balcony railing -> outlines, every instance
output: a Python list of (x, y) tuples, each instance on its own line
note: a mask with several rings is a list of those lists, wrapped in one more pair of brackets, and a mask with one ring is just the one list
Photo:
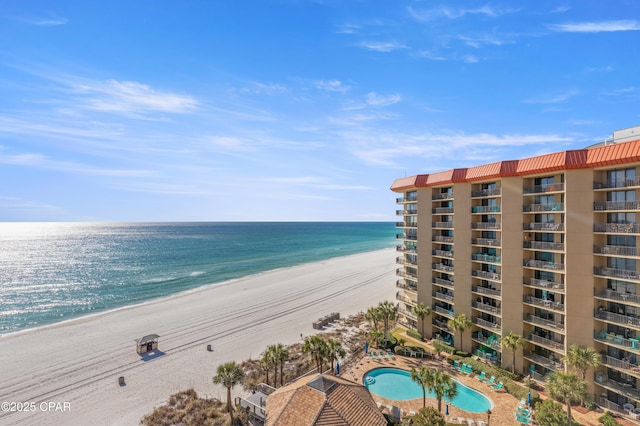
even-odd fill
[(603, 320), (615, 323), (633, 327), (640, 328), (640, 318), (638, 317), (628, 315), (624, 315), (616, 313), (603, 310), (597, 310), (593, 312), (596, 319)]
[(595, 373), (595, 382), (600, 385), (614, 389), (620, 393), (632, 398), (640, 402), (640, 393), (633, 384), (633, 381), (627, 382), (619, 382), (606, 377), (600, 373)]
[(594, 202), (594, 211), (611, 210), (636, 210), (640, 209), (640, 201), (608, 201), (604, 202)]
[(495, 239), (477, 238), (473, 238), (472, 240), (472, 244), (477, 245), (487, 246), (494, 247), (499, 247), (501, 243), (501, 239)]
[(404, 197), (396, 198), (396, 203), (415, 202), (417, 201), (417, 195), (412, 195)]
[(396, 215), (402, 216), (407, 215), (416, 215), (418, 214), (417, 209), (409, 209), (405, 210), (396, 210)]
[(443, 330), (451, 332), (452, 330), (449, 329), (447, 322), (438, 320), (439, 319), (433, 319), (433, 320), (432, 324)]
[(477, 325), (485, 328), (494, 330), (495, 329), (499, 329), (501, 326), (500, 322), (490, 322), (478, 317), (473, 317), (473, 323)]
[(548, 373), (545, 375), (539, 373), (535, 371), (530, 371), (529, 373), (534, 380), (541, 383), (545, 383), (550, 373)]
[(620, 246), (608, 245), (603, 246), (594, 246), (594, 254), (618, 255), (623, 256), (639, 256), (639, 253), (636, 247)]
[(453, 199), (453, 192), (447, 192), (445, 193), (440, 193), (432, 195), (432, 200), (438, 200)]
[(602, 276), (618, 278), (634, 280), (638, 280), (640, 276), (638, 271), (632, 270), (626, 270), (616, 269), (604, 267), (594, 267), (594, 274)]
[(433, 263), (432, 266), (432, 268), (437, 270), (449, 272), (453, 272), (454, 271), (454, 267), (449, 265), (447, 265), (440, 263)]
[(413, 240), (417, 240), (417, 235), (405, 234), (396, 234), (396, 239)]
[(501, 297), (501, 291), (488, 288), (480, 286), (472, 286), (472, 292), (478, 293), (491, 296), (500, 297)]
[(452, 281), (434, 277), (433, 279), (432, 277), (432, 283), (443, 286), (452, 287), (454, 286), (454, 282)]
[(523, 206), (523, 212), (538, 212), (559, 211), (564, 211), (564, 203), (548, 203), (546, 204), (531, 204)]
[(564, 331), (564, 324), (562, 323), (553, 321), (546, 319), (527, 313), (523, 315), (524, 321), (556, 330)]
[(594, 293), (596, 297), (606, 299), (619, 301), (626, 302), (630, 302), (636, 304), (640, 304), (640, 295), (628, 293), (622, 293), (614, 291), (610, 289), (606, 289), (598, 293), (594, 289)]
[(452, 318), (454, 317), (454, 313), (453, 309), (449, 310), (446, 309), (439, 306), (434, 306), (434, 311), (442, 315), (448, 316), (448, 317)]
[(626, 233), (624, 234), (633, 233), (640, 233), (640, 225), (632, 224), (605, 223), (604, 223), (594, 223), (594, 232), (615, 233)]
[(559, 302), (555, 302), (550, 300), (541, 299), (530, 295), (526, 295), (523, 297), (523, 301), (528, 304), (530, 304), (544, 308), (548, 309), (552, 309), (564, 312), (564, 304)]
[(432, 228), (445, 228), (450, 229), (454, 227), (453, 224), (453, 222), (433, 222), (432, 224)]
[(472, 209), (472, 213), (493, 213), (500, 212), (500, 207), (499, 205), (496, 205), (492, 206), (473, 206)]
[(536, 353), (531, 351), (525, 350), (523, 353), (524, 357), (528, 359), (541, 366), (550, 370), (561, 370), (565, 368), (562, 363), (553, 359), (548, 358)]
[(444, 243), (452, 243), (454, 242), (454, 238), (449, 236), (434, 235), (432, 238), (432, 241)]
[(550, 281), (532, 278), (525, 278), (523, 279), (523, 283), (528, 286), (544, 289), (552, 289), (555, 291), (559, 291), (564, 292), (564, 284)]
[(434, 292), (432, 296), (437, 298), (449, 301), (453, 301), (454, 297), (453, 293)]
[(498, 256), (494, 256), (486, 254), (480, 253), (475, 253), (473, 254), (472, 255), (472, 260), (477, 261), (492, 263), (500, 263), (502, 257)]
[(541, 250), (564, 251), (564, 243), (551, 242), (531, 241), (524, 241), (523, 244), (523, 248), (528, 249)]
[(408, 271), (404, 268), (399, 268), (397, 269), (396, 270), (396, 275), (399, 276), (404, 276), (416, 279), (418, 278), (416, 273), (413, 273)]
[(593, 185), (593, 189), (619, 188), (631, 187), (636, 186), (640, 186), (640, 177), (636, 177), (633, 179), (624, 179), (614, 180), (602, 182), (594, 181)]
[(626, 338), (621, 335), (617, 335), (612, 332), (607, 333), (606, 328), (598, 332), (594, 331), (594, 340), (602, 342), (608, 344), (612, 344), (624, 347), (628, 351), (634, 352), (640, 354), (640, 335), (638, 339), (634, 338)]
[(552, 183), (545, 185), (537, 185), (529, 187), (523, 189), (523, 194), (532, 194), (552, 192), (564, 191), (564, 183)]
[(614, 367), (620, 369), (626, 370), (630, 370), (632, 374), (637, 374), (640, 372), (640, 368), (636, 364), (626, 361), (607, 355), (603, 355), (602, 360), (603, 364)]
[(533, 333), (530, 333), (526, 339), (537, 344), (563, 351), (565, 346), (563, 343), (552, 340), (546, 338)]
[(445, 257), (452, 258), (454, 255), (455, 254), (451, 251), (441, 250), (432, 250), (432, 255), (441, 257)]
[(417, 228), (417, 222), (396, 222), (396, 227), (399, 228)]
[(432, 211), (433, 214), (446, 214), (453, 213), (454, 211), (453, 207), (441, 207), (437, 208), (433, 208)]
[(478, 270), (472, 270), (472, 276), (484, 278), (494, 280), (499, 280), (501, 279), (501, 275), (499, 273), (495, 272), (484, 271)]
[(564, 264), (538, 260), (532, 259), (528, 259), (523, 262), (526, 267), (538, 268), (542, 269), (557, 270), (564, 270)]
[(500, 195), (501, 193), (501, 188), (495, 188), (491, 189), (487, 189), (476, 191), (472, 191), (471, 196), (474, 197), (483, 197)]
[(501, 226), (499, 222), (472, 222), (471, 224), (471, 228), (474, 229), (500, 229)]
[(479, 302), (473, 301), (471, 306), (475, 309), (481, 310), (495, 314), (500, 315), (502, 310), (498, 307), (492, 305), (486, 304)]
[(413, 248), (409, 248), (402, 245), (397, 245), (396, 247), (396, 251), (401, 252), (408, 253), (412, 253), (417, 254), (417, 249)]
[(502, 349), (500, 341), (500, 336), (496, 334), (492, 334), (489, 338), (485, 337), (480, 331), (476, 333), (472, 333), (472, 339), (486, 346), (490, 347), (499, 351)]
[(564, 231), (564, 223), (537, 223), (523, 223), (523, 230), (527, 231), (534, 231), (553, 232), (557, 231), (561, 232)]
[(404, 280), (397, 280), (396, 283), (396, 287), (401, 289), (410, 291), (417, 292), (417, 286), (412, 286), (405, 283)]

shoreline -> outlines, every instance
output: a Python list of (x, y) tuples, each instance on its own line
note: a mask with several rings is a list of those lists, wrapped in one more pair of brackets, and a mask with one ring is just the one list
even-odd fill
[[(395, 250), (391, 248), (343, 256), (259, 273), (223, 282), (202, 286), (162, 298), (5, 335), (0, 338), (0, 374), (4, 383), (0, 400), (20, 402), (69, 402), (71, 412), (51, 413), (46, 412), (12, 413), (0, 412), (0, 422), (4, 424), (134, 424), (177, 391), (193, 388), (204, 397), (225, 398), (225, 391), (211, 382), (218, 364), (234, 360), (238, 362), (259, 356), (268, 344), (279, 343), (289, 344), (300, 340), (300, 335), (313, 335), (312, 321), (331, 312), (338, 312), (345, 317), (363, 310), (384, 300), (393, 300), (395, 293)], [(150, 333), (160, 334), (159, 356), (144, 359), (136, 354), (134, 339)], [(126, 386), (117, 386), (117, 377), (125, 376)], [(234, 397), (244, 393), (240, 386), (233, 390)], [(213, 353), (206, 350), (207, 344), (213, 344)]]

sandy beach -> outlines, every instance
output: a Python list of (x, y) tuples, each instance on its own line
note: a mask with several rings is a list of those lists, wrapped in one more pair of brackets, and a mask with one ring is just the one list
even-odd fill
[[(209, 286), (168, 298), (63, 323), (0, 337), (0, 401), (15, 402), (8, 408), (22, 411), (8, 411), (5, 403), (0, 412), (0, 423), (4, 425), (44, 424), (51, 425), (136, 425), (144, 415), (163, 403), (172, 393), (193, 387), (200, 394), (224, 399), (224, 390), (211, 382), (217, 366), (224, 362), (258, 357), (267, 345), (280, 342), (286, 344), (300, 341), (300, 335), (313, 334), (312, 321), (334, 311), (344, 316), (359, 312), (384, 300), (393, 300), (395, 292), (395, 250), (387, 249), (262, 273), (226, 283)], [(135, 351), (135, 339), (151, 333), (160, 335), (159, 344), (160, 356), (144, 360)], [(126, 386), (118, 386), (118, 376), (125, 376)], [(234, 390), (234, 396), (243, 391), (240, 387)], [(208, 344), (212, 345), (212, 353), (206, 350)]]

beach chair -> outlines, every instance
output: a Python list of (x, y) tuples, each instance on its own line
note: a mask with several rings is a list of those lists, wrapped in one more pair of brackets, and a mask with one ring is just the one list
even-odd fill
[(386, 354), (388, 358), (393, 359), (395, 359), (395, 355), (393, 353), (391, 349), (388, 349)]
[(485, 420), (479, 419), (477, 419), (476, 422), (478, 426), (487, 426), (487, 423), (483, 421)]
[(530, 423), (531, 419), (528, 417), (520, 416), (516, 414), (516, 420), (520, 423), (527, 425)]
[(519, 416), (524, 416), (528, 417), (531, 415), (531, 411), (526, 409), (517, 408), (517, 410), (516, 414), (521, 415)]
[(484, 383), (489, 385), (493, 385), (493, 384), (495, 381), (495, 376), (491, 376), (488, 380), (484, 380)]
[(467, 363), (463, 363), (460, 367), (459, 365), (458, 371), (463, 372), (465, 369), (467, 365), (465, 364)]
[(469, 375), (474, 372), (473, 371), (473, 370), (471, 365), (467, 365), (467, 366), (463, 372), (468, 375)]
[(460, 364), (458, 360), (454, 360), (454, 363), (451, 368), (456, 369), (458, 369)]
[(486, 374), (483, 370), (480, 374), (481, 375), (476, 376), (476, 379), (480, 381), (486, 380), (485, 379)]
[(467, 424), (470, 426), (476, 426), (476, 424), (473, 419), (469, 418), (467, 418)]
[(524, 407), (527, 403), (526, 399), (524, 398), (522, 398), (519, 402), (518, 407)]
[(491, 387), (495, 390), (499, 390), (502, 389), (504, 385), (503, 386), (503, 382), (500, 382), (496, 385), (495, 385)]

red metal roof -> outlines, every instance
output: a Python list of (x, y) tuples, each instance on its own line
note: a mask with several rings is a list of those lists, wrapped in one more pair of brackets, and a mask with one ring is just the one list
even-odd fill
[(391, 187), (392, 192), (393, 191), (400, 191), (408, 189), (415, 188), (415, 184), (416, 178), (418, 176), (409, 176), (411, 177), (407, 177), (396, 179), (393, 183)]

